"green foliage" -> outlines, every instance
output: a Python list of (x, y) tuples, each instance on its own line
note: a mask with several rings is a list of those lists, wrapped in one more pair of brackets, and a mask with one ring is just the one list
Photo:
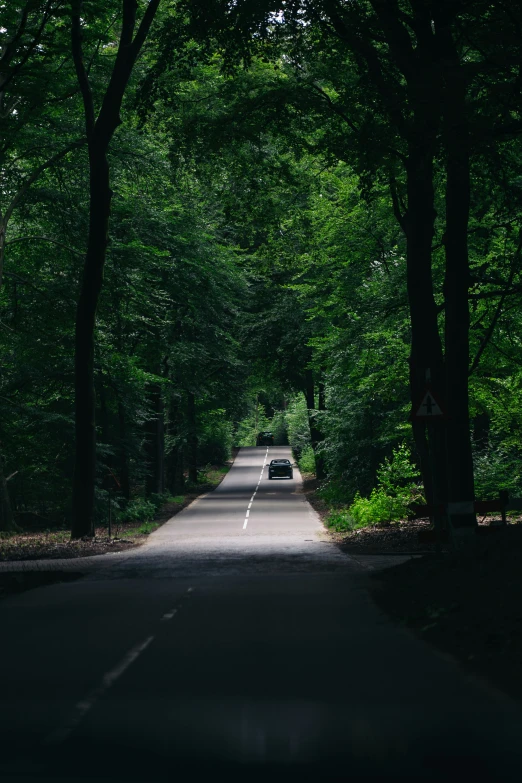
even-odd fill
[(143, 522), (145, 523), (152, 522), (155, 516), (157, 509), (157, 504), (151, 500), (142, 498), (137, 498), (131, 501), (130, 501), (124, 510), (119, 512), (117, 518), (120, 523), (130, 522)]
[(288, 445), (288, 427), (285, 412), (284, 410), (275, 411), (268, 429), (273, 433), (274, 439), (274, 445)]
[(403, 497), (394, 497), (387, 495), (384, 489), (374, 488), (371, 493), (369, 498), (363, 498), (357, 494), (350, 508), (349, 512), (357, 527), (361, 527), (369, 525), (375, 525), (397, 521), (407, 515), (407, 507), (403, 501)]
[(298, 460), (306, 449), (311, 447), (310, 432), (306, 403), (303, 393), (292, 397), (289, 402), (285, 413), (288, 435), (288, 440), (293, 452)]
[(422, 496), (418, 484), (418, 469), (412, 464), (409, 451), (405, 444), (401, 444), (394, 450), (391, 458), (386, 458), (377, 471), (377, 487), (373, 488), (369, 497), (364, 498), (358, 493), (350, 506), (349, 514), (357, 527), (395, 522), (405, 518), (409, 512), (409, 504), (415, 500), (420, 501)]
[[(148, 520), (162, 495), (141, 499), (154, 470), (151, 428), (160, 418), (165, 429), (167, 489), (180, 492), (195, 427), (198, 468), (227, 460), (232, 443), (252, 447), (259, 430), (272, 430), (276, 444), (290, 444), (303, 471), (313, 470), (309, 420), (302, 388), (308, 370), (325, 386), (326, 409), (316, 414), (328, 476), (320, 495), (335, 508), (333, 526), (375, 524), (399, 518), (418, 489), (418, 476), (404, 443), (408, 439), (410, 323), (406, 285), (406, 242), (395, 214), (407, 199), (402, 157), (406, 151), (363, 64), (327, 24), (331, 3), (289, 3), (283, 24), (262, 26), (263, 4), (249, 18), (249, 5), (223, 4), (233, 17), (214, 15), (219, 52), (210, 34), (196, 41), (181, 5), (160, 5), (159, 22), (137, 67), (110, 152), (112, 199), (110, 242), (96, 329), (96, 373), (98, 461), (97, 509), (100, 520), (107, 517), (106, 476), (111, 473), (128, 485), (114, 502), (129, 519)], [(0, 444), (16, 520), (44, 519), (51, 527), (69, 523), (74, 429), (73, 357), (76, 298), (88, 224), (87, 150), (79, 145), (47, 167), (46, 163), (84, 135), (83, 111), (70, 51), (69, 17), (61, 2), (30, 2), (22, 30), (19, 4), (3, 3), (4, 34), (0, 213), (9, 215), (0, 303)], [(510, 15), (520, 21), (518, 4), (459, 9), (453, 23), (466, 39), (465, 60), (477, 64), (469, 71), (469, 120), (488, 143), (472, 145), (472, 197), (469, 242), (472, 318), (470, 396), (472, 417), (488, 416), (490, 431), (475, 452), (476, 496), (496, 497), (500, 488), (521, 496), (522, 372), (520, 368), (521, 274), (519, 242), (522, 212), (521, 135), (501, 133), (518, 121), (513, 101), (521, 45)], [(98, 106), (113, 60), (118, 4), (89, 4), (84, 43), (95, 102)], [(356, 39), (377, 47), (380, 66), (408, 112), (411, 108), (372, 4), (344, 4)], [(437, 308), (444, 309), (444, 150), (437, 139), (435, 179), (437, 221), (433, 257), (433, 283)], [(196, 398), (196, 422), (189, 421), (188, 393)], [(40, 167), (40, 174), (23, 193), (19, 190)], [(244, 54), (250, 68), (232, 69)], [(291, 26), (293, 9), (304, 14)], [(50, 14), (41, 28), (44, 7)]]
[(223, 463), (230, 458), (233, 438), (233, 424), (227, 418), (225, 409), (214, 409), (200, 416), (199, 430), (198, 435), (198, 464), (211, 464), (218, 465)]
[(240, 421), (237, 426), (235, 436), (235, 442), (238, 447), (248, 447), (255, 446), (258, 433), (264, 431), (269, 431), (271, 426), (271, 421), (266, 415), (264, 406), (257, 401), (254, 401), (247, 416)]
[(417, 484), (420, 479), (418, 467), (412, 463), (410, 451), (406, 444), (401, 444), (393, 450), (391, 458), (386, 457), (377, 471), (377, 479), (378, 485), (389, 497), (398, 497), (411, 498), (412, 493), (415, 494)]
[(365, 526), (356, 522), (348, 509), (335, 509), (329, 512), (326, 518), (326, 525), (338, 532), (350, 532), (359, 527)]
[(313, 450), (311, 446), (306, 446), (302, 451), (298, 461), (299, 468), (302, 473), (315, 473), (315, 456)]
[(491, 446), (487, 451), (477, 451), (474, 456), (475, 480), (475, 493), (477, 498), (481, 500), (489, 500), (498, 499), (500, 491), (505, 490), (513, 497), (522, 497), (522, 456), (519, 448), (502, 445), (496, 448)]

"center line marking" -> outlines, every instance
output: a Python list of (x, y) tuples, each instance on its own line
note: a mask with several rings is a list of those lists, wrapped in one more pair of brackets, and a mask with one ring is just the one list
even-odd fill
[(248, 509), (250, 509), (252, 505), (252, 501), (251, 501), (248, 506)]
[(155, 637), (150, 635), (147, 639), (133, 647), (115, 667), (104, 675), (99, 685), (88, 694), (86, 698), (76, 704), (74, 713), (70, 720), (60, 728), (48, 735), (44, 741), (44, 745), (51, 745), (60, 743), (66, 740), (82, 720), (87, 713), (113, 684), (150, 644)]
[(248, 521), (249, 520), (245, 519), (243, 527), (243, 530), (246, 529)]
[(248, 509), (246, 513), (246, 518), (248, 518), (250, 513), (250, 512)]

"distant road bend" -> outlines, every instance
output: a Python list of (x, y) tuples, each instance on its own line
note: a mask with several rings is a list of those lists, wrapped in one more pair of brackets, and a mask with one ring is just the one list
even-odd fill
[(4, 781), (52, 781), (315, 780), (333, 777), (357, 780), (442, 780), (451, 777), (475, 781), (520, 780), (522, 719), (521, 706), (463, 674), (459, 667), (387, 620), (368, 597), (363, 569), (328, 540), (321, 524), (302, 493), (299, 471), (294, 470), (294, 479), (268, 480), (266, 462), (274, 457), (291, 457), (287, 447), (241, 449), (229, 474), (215, 491), (201, 498), (154, 533), (143, 548), (106, 558), (81, 580), (28, 591), (0, 602), (2, 688), (0, 778)]

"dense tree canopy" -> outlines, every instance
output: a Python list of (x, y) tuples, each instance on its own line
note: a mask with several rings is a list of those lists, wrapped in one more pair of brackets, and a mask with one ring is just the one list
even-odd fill
[[(520, 487), (522, 231), (521, 11), (517, 2), (401, 0), (238, 2), (24, 0), (0, 5), (0, 170), (0, 529), (23, 524), (34, 515), (54, 525), (72, 526), (74, 536), (90, 535), (95, 519), (103, 518), (108, 481), (116, 480), (120, 507), (140, 496), (174, 493), (206, 463), (227, 459), (232, 445), (250, 442), (257, 426), (270, 426), (310, 459), (327, 492), (347, 503), (374, 490), (383, 461), (401, 446), (419, 469), (427, 499), (443, 502), (495, 496), (501, 488), (519, 493)], [(449, 416), (443, 422), (409, 421), (429, 383)], [(475, 524), (473, 514), (455, 523)]]

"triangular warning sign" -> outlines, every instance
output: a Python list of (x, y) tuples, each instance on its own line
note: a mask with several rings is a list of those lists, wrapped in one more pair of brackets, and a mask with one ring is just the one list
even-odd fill
[(421, 402), (413, 414), (413, 418), (420, 419), (418, 418), (426, 419), (430, 419), (444, 416), (444, 411), (431, 390), (427, 389), (423, 397)]

